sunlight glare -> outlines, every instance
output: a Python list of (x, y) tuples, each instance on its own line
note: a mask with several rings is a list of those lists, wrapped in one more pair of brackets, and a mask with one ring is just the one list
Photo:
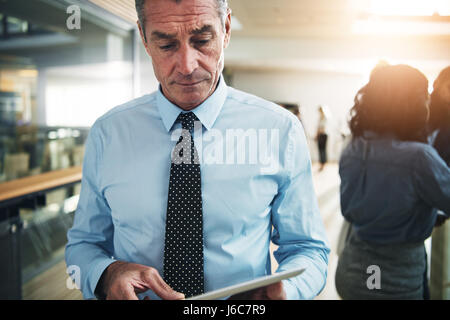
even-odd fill
[(384, 16), (431, 16), (434, 14), (438, 14), (442, 16), (446, 16), (450, 15), (450, 1), (446, 0), (426, 0), (428, 1), (420, 0), (371, 0), (370, 5), (370, 11), (372, 14)]

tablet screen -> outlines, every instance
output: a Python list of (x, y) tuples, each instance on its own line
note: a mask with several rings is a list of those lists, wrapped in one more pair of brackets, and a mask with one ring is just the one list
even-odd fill
[(302, 273), (306, 269), (302, 268), (293, 269), (261, 277), (251, 280), (230, 286), (220, 289), (212, 291), (199, 295), (188, 298), (185, 300), (211, 300), (218, 299), (230, 296), (239, 293), (249, 291), (254, 289), (272, 284), (288, 278), (294, 277)]

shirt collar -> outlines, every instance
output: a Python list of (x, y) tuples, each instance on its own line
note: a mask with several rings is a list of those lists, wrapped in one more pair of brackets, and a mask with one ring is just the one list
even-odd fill
[[(209, 130), (212, 128), (224, 104), (227, 96), (227, 86), (222, 76), (221, 75), (216, 89), (213, 94), (202, 103), (194, 109), (192, 111), (197, 117), (205, 128)], [(186, 112), (168, 100), (162, 92), (161, 85), (159, 85), (159, 89), (157, 93), (157, 106), (166, 130), (169, 132), (181, 112)]]

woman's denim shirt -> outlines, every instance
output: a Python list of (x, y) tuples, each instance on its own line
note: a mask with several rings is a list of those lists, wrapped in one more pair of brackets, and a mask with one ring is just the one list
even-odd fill
[(375, 244), (391, 244), (423, 241), (430, 236), (436, 220), (437, 209), (442, 210), (446, 215), (450, 215), (450, 170), (434, 148), (424, 143), (398, 140), (392, 137), (384, 136), (378, 136), (372, 133), (367, 133), (362, 137), (354, 137), (344, 150), (340, 160), (340, 169), (341, 185), (340, 189), (342, 214), (353, 226), (355, 232), (362, 239)]

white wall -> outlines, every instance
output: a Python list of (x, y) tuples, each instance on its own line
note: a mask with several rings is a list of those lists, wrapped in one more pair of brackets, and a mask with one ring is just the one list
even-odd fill
[(141, 40), (139, 38), (137, 42), (138, 47), (139, 63), (138, 79), (139, 83), (139, 87), (137, 91), (137, 95), (138, 97), (152, 92), (158, 89), (158, 81), (155, 76), (151, 59), (146, 52)]
[[(46, 84), (45, 89), (41, 94), (45, 94), (45, 124), (49, 126), (60, 126), (91, 127), (95, 120), (115, 106), (126, 102), (132, 99), (132, 91), (131, 64), (127, 63), (118, 62), (116, 63), (109, 63), (92, 65), (65, 67), (55, 67), (46, 69)], [(81, 72), (87, 75), (82, 76)], [(98, 75), (94, 77), (94, 72)]]
[(318, 160), (317, 150), (314, 138), (316, 133), (318, 118), (317, 105), (324, 104), (328, 106), (332, 115), (330, 122), (330, 134), (328, 144), (328, 152), (329, 160), (336, 161), (339, 157), (342, 146), (342, 139), (339, 132), (347, 122), (349, 110), (353, 105), (353, 100), (356, 93), (363, 84), (365, 80), (363, 76), (349, 74), (307, 71), (303, 72), (297, 71), (270, 70), (266, 71), (248, 70), (233, 70), (233, 87), (257, 95), (271, 101), (292, 103), (296, 103), (301, 106), (302, 120), (310, 145), (312, 160)]

